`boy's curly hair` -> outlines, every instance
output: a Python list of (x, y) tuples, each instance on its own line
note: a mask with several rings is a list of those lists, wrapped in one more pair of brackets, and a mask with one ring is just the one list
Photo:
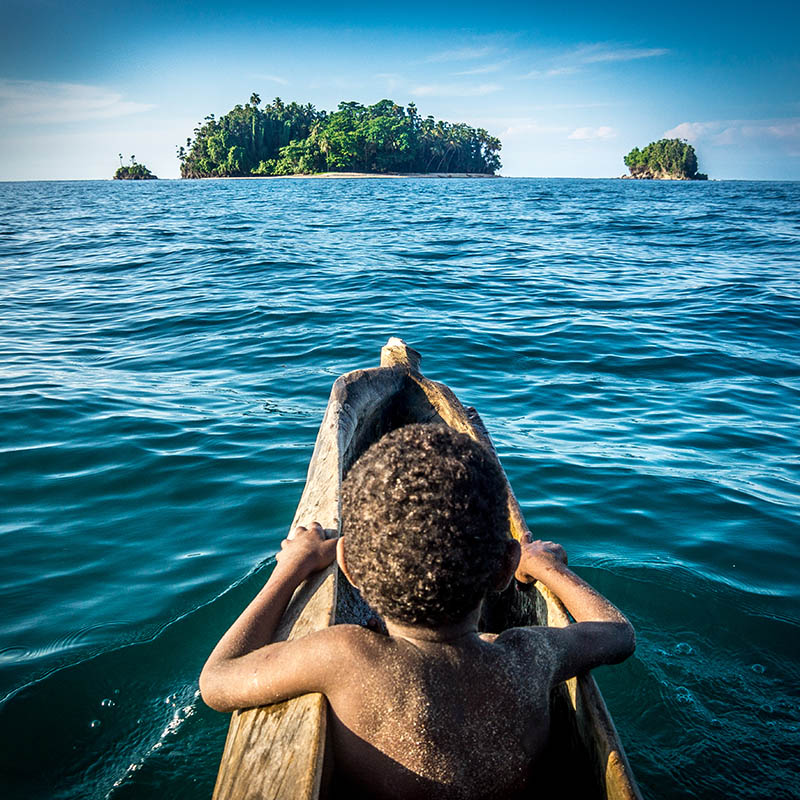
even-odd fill
[(439, 626), (461, 620), (477, 606), (501, 569), (509, 535), (508, 498), (503, 472), (488, 450), (468, 437), (443, 425), (413, 424), (393, 430), (371, 446), (352, 467), (342, 485), (342, 527), (347, 568), (368, 603), (383, 616), (402, 623)]

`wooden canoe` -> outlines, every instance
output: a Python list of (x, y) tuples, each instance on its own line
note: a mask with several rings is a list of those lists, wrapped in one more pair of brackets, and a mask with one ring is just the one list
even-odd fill
[[(449, 388), (424, 377), (419, 370), (420, 354), (393, 337), (381, 351), (381, 367), (352, 371), (335, 380), (310, 463), (306, 485), (290, 529), (317, 519), (331, 536), (337, 533), (340, 516), (339, 497), (342, 478), (360, 454), (374, 441), (389, 430), (412, 422), (445, 424), (493, 447), (476, 410), (464, 408)], [(214, 792), (214, 800), (313, 800), (335, 794), (335, 772), (326, 753), (327, 704), (323, 695), (313, 694), (270, 706), (237, 711), (232, 716)], [(636, 800), (641, 797), (612, 720), (592, 675), (570, 679), (553, 694), (551, 743), (535, 794), (543, 798), (554, 792), (566, 797)], [(338, 622), (363, 622), (372, 615), (334, 564), (299, 586), (279, 626), (276, 639), (294, 638)], [(496, 631), (516, 625), (568, 625), (570, 620), (561, 602), (540, 583), (526, 589), (513, 582), (508, 591), (494, 600), (484, 612), (483, 630)], [(517, 501), (508, 487), (512, 534), (518, 539), (527, 528)]]

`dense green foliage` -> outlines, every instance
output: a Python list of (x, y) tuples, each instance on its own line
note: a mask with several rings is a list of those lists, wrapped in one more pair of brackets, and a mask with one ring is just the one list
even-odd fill
[(182, 178), (235, 176), (305, 174), (325, 172), (418, 173), (441, 172), (462, 172), (494, 174), (501, 164), (498, 154), (501, 142), (483, 129), (421, 117), (413, 103), (404, 108), (389, 100), (383, 100), (371, 106), (343, 101), (335, 112), (317, 111), (311, 104), (283, 103), (279, 98), (259, 109), (260, 99), (255, 93), (246, 105), (237, 107), (217, 120), (211, 114), (194, 132), (195, 136), (178, 149)]
[(136, 162), (135, 156), (131, 156), (131, 164), (127, 166), (122, 165), (122, 156), (120, 153), (120, 166), (116, 171), (114, 175), (114, 180), (153, 180), (157, 178), (147, 167), (140, 163)]
[(662, 139), (647, 145), (644, 149), (634, 148), (624, 158), (624, 162), (633, 177), (646, 178), (660, 178), (664, 177), (701, 180), (707, 179), (706, 175), (697, 172), (698, 166), (697, 158), (693, 147), (685, 141), (678, 139)]

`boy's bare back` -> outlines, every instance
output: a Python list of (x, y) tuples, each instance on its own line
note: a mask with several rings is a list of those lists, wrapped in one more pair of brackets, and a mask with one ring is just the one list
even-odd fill
[[(282, 544), (275, 568), (263, 589), (218, 643), (200, 676), (203, 699), (220, 712), (263, 705), (314, 692), (324, 693), (330, 703), (337, 789), (361, 790), (357, 794), (389, 800), (473, 800), (513, 796), (525, 787), (548, 740), (550, 690), (564, 680), (602, 664), (618, 663), (634, 650), (633, 628), (617, 609), (567, 568), (565, 551), (553, 542), (509, 539), (504, 475), (490, 453), (462, 435), (436, 425), (414, 425), (391, 432), (360, 457), (343, 483), (343, 537), (327, 541), (319, 524), (298, 528)], [(336, 556), (345, 575), (383, 617), (389, 635), (352, 625), (337, 625), (290, 641), (272, 642), (278, 623), (295, 590), (309, 575), (328, 566)], [(515, 628), (496, 635), (479, 634), (477, 624), (486, 592), (502, 590), (514, 576), (523, 583), (539, 580), (560, 598), (577, 622), (564, 628)]]
[(477, 632), (478, 608), (457, 623), (435, 629), (386, 621), (388, 635), (355, 625), (337, 625), (291, 641), (255, 647), (248, 640), (269, 639), (291, 594), (307, 576), (331, 561), (338, 540), (323, 540), (323, 530), (316, 524), (309, 529), (298, 528), (294, 539), (284, 541), (277, 565), (266, 586), (220, 642), (200, 677), (205, 702), (221, 711), (272, 703), (310, 692), (322, 692), (330, 703), (337, 783), (377, 798), (410, 800), (433, 797), (437, 800), (513, 797), (524, 788), (549, 737), (549, 693), (559, 682), (600, 664), (617, 662), (629, 656), (634, 646), (633, 630), (617, 609), (566, 568), (563, 550), (555, 543), (525, 540), (515, 551), (516, 579), (527, 582), (537, 578), (559, 593), (578, 622), (565, 628), (514, 628), (497, 635)]
[(382, 798), (467, 798), (512, 797), (524, 786), (530, 768), (546, 743), (549, 726), (549, 692), (554, 670), (554, 655), (546, 643), (546, 632), (515, 630), (496, 635), (469, 632), (453, 641), (428, 641), (381, 634), (356, 626), (336, 626), (329, 641), (351, 665), (327, 694), (331, 706), (337, 778), (372, 796)]

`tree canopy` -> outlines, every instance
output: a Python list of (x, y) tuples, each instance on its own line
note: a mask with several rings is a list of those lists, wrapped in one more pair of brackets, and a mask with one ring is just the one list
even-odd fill
[(116, 171), (113, 177), (116, 180), (152, 180), (157, 179), (156, 175), (152, 174), (148, 168), (135, 160), (135, 156), (130, 156), (131, 164), (127, 166), (122, 164), (122, 156), (120, 153), (120, 166)]
[(696, 155), (693, 147), (685, 141), (677, 139), (663, 139), (649, 144), (641, 150), (635, 146), (624, 158), (624, 163), (629, 168), (631, 176), (638, 178), (673, 178), (695, 180), (707, 180), (707, 175), (697, 172), (698, 164)]
[(422, 117), (412, 102), (405, 108), (390, 100), (382, 100), (368, 107), (356, 102), (341, 102), (336, 112), (317, 111), (312, 104), (283, 103), (279, 98), (259, 109), (260, 97), (254, 93), (247, 104), (237, 106), (219, 119), (210, 114), (178, 150), (182, 178), (302, 174), (329, 172), (410, 173), (455, 172), (494, 174), (501, 165), (498, 154), (502, 142), (481, 128), (435, 120), (432, 116)]

